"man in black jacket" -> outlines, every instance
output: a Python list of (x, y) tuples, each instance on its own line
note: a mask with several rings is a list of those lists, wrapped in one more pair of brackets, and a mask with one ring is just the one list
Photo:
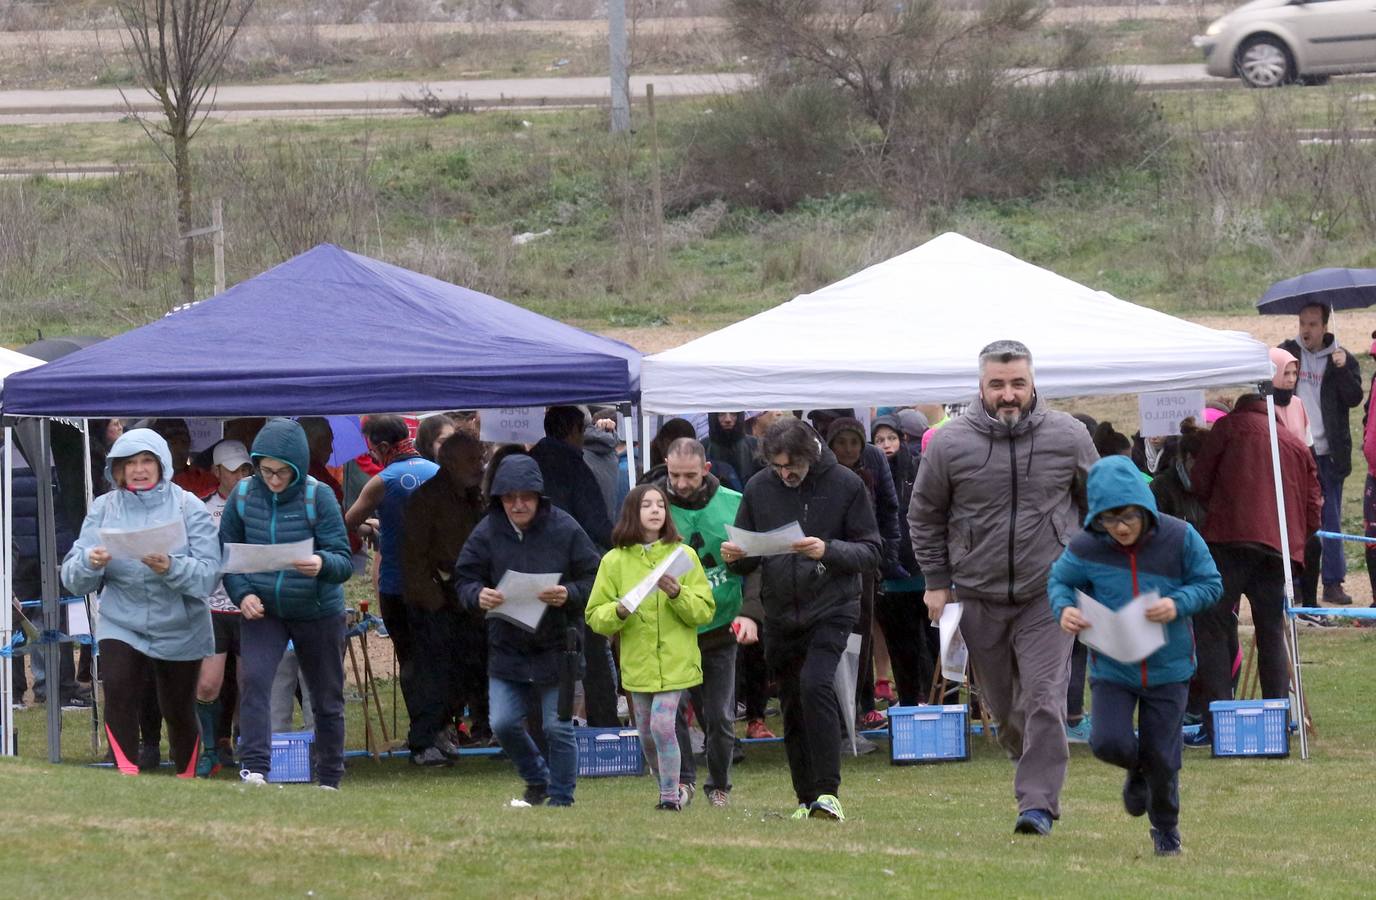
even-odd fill
[[(1361, 404), (1364, 398), (1358, 360), (1338, 345), (1334, 335), (1326, 331), (1331, 311), (1327, 305), (1312, 302), (1301, 309), (1298, 318), (1299, 338), (1286, 341), (1279, 346), (1300, 360), (1300, 375), (1294, 392), (1303, 404), (1309, 419), (1323, 497), (1322, 529), (1333, 532), (1340, 532), (1343, 483), (1351, 471), (1352, 444), (1350, 431), (1349, 410)], [(1305, 605), (1316, 605), (1320, 572), (1323, 580), (1323, 601), (1339, 605), (1347, 605), (1352, 602), (1343, 585), (1347, 569), (1341, 540), (1311, 538), (1306, 548), (1301, 584)]]
[[(572, 723), (558, 719), (558, 702), (562, 659), (569, 629), (583, 635), (583, 613), (601, 558), (574, 518), (550, 504), (538, 466), (526, 455), (513, 455), (501, 461), (491, 487), (491, 509), (464, 543), (454, 570), (460, 602), (469, 610), (498, 611), (507, 600), (497, 587), (506, 572), (561, 573), (560, 584), (540, 592), (539, 599), (548, 606), (533, 633), (498, 616), (487, 615), (490, 727), (526, 784), (525, 801), (533, 805), (572, 806), (577, 767), (577, 752)], [(541, 720), (548, 752), (542, 755), (523, 723), (529, 719)]]
[[(546, 411), (544, 422), (545, 437), (531, 449), (530, 455), (538, 464), (545, 488), (545, 494), (553, 505), (571, 515), (601, 553), (609, 549), (612, 524), (601, 488), (583, 456), (585, 418), (582, 410), (572, 406), (553, 406)], [(589, 631), (585, 636), (584, 653), (586, 665), (584, 692), (588, 725), (594, 727), (617, 727), (620, 723), (617, 713), (617, 674), (607, 638)]]
[(764, 435), (761, 452), (769, 468), (758, 472), (747, 484), (735, 525), (750, 532), (765, 532), (797, 522), (806, 536), (792, 545), (790, 553), (750, 558), (739, 545), (728, 541), (721, 545), (721, 557), (737, 575), (761, 570), (761, 609), (747, 615), (766, 622), (766, 659), (779, 680), (787, 754), (798, 806), (793, 818), (815, 817), (845, 820), (838, 795), (840, 780), (840, 708), (834, 687), (835, 671), (860, 612), (861, 573), (878, 569), (883, 556), (883, 547), (865, 483), (853, 472), (839, 465), (811, 428), (796, 419), (784, 418), (772, 425)]

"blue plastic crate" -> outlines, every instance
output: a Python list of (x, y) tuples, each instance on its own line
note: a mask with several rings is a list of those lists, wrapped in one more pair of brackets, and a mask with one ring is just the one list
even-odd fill
[(645, 771), (645, 763), (638, 731), (634, 729), (610, 728), (575, 728), (575, 735), (578, 752), (578, 777), (594, 777), (632, 775), (642, 775)]
[(1284, 757), (1289, 755), (1289, 730), (1288, 725), (1290, 702), (1287, 698), (1266, 700), (1212, 701), (1209, 708), (1213, 719), (1212, 754), (1216, 757), (1259, 756), (1270, 757)]
[(314, 739), (313, 730), (303, 732), (273, 733), (271, 741), (271, 762), (267, 780), (271, 783), (297, 783), (310, 782), (312, 778), (311, 750)]
[(904, 765), (968, 760), (970, 755), (968, 735), (968, 705), (930, 705), (890, 707), (887, 711), (889, 724), (891, 764)]

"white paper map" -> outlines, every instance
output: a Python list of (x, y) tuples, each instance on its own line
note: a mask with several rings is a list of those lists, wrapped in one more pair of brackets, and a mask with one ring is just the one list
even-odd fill
[(963, 608), (960, 602), (949, 602), (944, 606), (938, 623), (940, 642), (940, 655), (942, 675), (948, 682), (963, 683), (968, 659), (968, 650), (959, 629)]
[(725, 526), (729, 542), (738, 545), (747, 557), (755, 557), (788, 554), (793, 552), (792, 545), (806, 537), (797, 521), (766, 532), (753, 532), (738, 528), (729, 524)]
[(508, 569), (494, 588), (503, 595), (504, 601), (501, 606), (487, 611), (487, 616), (503, 619), (531, 633), (537, 630), (549, 606), (537, 597), (543, 590), (559, 585), (561, 573), (524, 573)]
[(161, 525), (139, 529), (99, 529), (100, 542), (110, 554), (112, 559), (123, 559), (140, 560), (147, 555), (156, 554), (169, 555), (187, 545), (187, 536), (183, 520), (179, 518)]
[(692, 561), (680, 546), (661, 562), (619, 601), (629, 612), (634, 613), (640, 604), (652, 593), (656, 590), (659, 579), (666, 574), (678, 578), (692, 569)]
[(1147, 621), (1145, 610), (1161, 598), (1154, 592), (1140, 595), (1118, 610), (1111, 610), (1083, 592), (1076, 591), (1079, 610), (1090, 626), (1078, 634), (1081, 642), (1115, 660), (1125, 663), (1137, 663), (1149, 656), (1166, 643), (1165, 625)]
[(258, 544), (226, 543), (223, 548), (221, 574), (240, 574), (268, 572), (290, 569), (296, 561), (305, 560), (314, 554), (314, 543), (312, 538), (296, 542), (277, 544)]

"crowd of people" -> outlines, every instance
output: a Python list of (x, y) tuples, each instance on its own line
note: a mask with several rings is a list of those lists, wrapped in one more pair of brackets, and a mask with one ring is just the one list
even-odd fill
[[(1122, 799), (1129, 814), (1148, 816), (1157, 853), (1178, 853), (1181, 747), (1211, 741), (1210, 701), (1232, 698), (1239, 672), (1239, 598), (1250, 601), (1263, 697), (1288, 696), (1282, 546), (1276, 526), (1266, 399), (1257, 391), (1214, 405), (1170, 438), (1127, 436), (1107, 423), (1054, 410), (1037, 395), (1032, 351), (1016, 341), (997, 341), (980, 352), (978, 394), (970, 405), (728, 412), (670, 418), (658, 430), (635, 488), (616, 409), (553, 406), (544, 414), (544, 438), (531, 445), (485, 445), (476, 412), (364, 418), (365, 455), (331, 468), (334, 434), (325, 418), (230, 420), (222, 440), (196, 455), (182, 419), (93, 422), (90, 447), (99, 488), (78, 535), (60, 535), (64, 592), (100, 593), (98, 640), (106, 737), (117, 769), (131, 775), (159, 765), (162, 722), (177, 775), (210, 777), (228, 765), (249, 785), (266, 782), (272, 732), (289, 727), (298, 701), (313, 729), (317, 782), (337, 790), (344, 773), (345, 581), (367, 577), (397, 659), (412, 764), (448, 767), (466, 745), (498, 745), (518, 772), (526, 805), (571, 806), (578, 776), (574, 725), (638, 728), (661, 810), (679, 811), (697, 795), (697, 755), (706, 762), (703, 792), (714, 808), (730, 805), (732, 765), (744, 754), (734, 722), (750, 737), (773, 737), (765, 711), (777, 695), (798, 818), (840, 819), (842, 735), (885, 725), (884, 706), (942, 702), (936, 623), (948, 603), (959, 602), (972, 679), (1014, 768), (1015, 832), (1048, 835), (1059, 816), (1071, 741), (1087, 741), (1097, 757), (1127, 770)], [(1315, 305), (1300, 312), (1297, 338), (1272, 351), (1289, 553), (1300, 603), (1348, 604), (1341, 543), (1314, 536), (1339, 529), (1343, 483), (1351, 471), (1350, 411), (1364, 399), (1357, 361), (1327, 333), (1328, 309)], [(1085, 648), (1077, 590), (1114, 609), (1153, 589), (1160, 597), (1145, 614), (1166, 627), (1166, 646), (1131, 665)], [(186, 544), (168, 554), (112, 559), (100, 530), (141, 528), (181, 520)], [(301, 543), (313, 548), (281, 571), (221, 574), (222, 546)], [(758, 534), (797, 524), (803, 534), (784, 552), (757, 556), (729, 537), (728, 526)], [(16, 551), (21, 562), (38, 558), (23, 478), (16, 478)], [(837, 696), (836, 668), (857, 639), (861, 656), (855, 696)], [(1367, 534), (1376, 535), (1376, 474), (1367, 474)], [(1362, 451), (1376, 473), (1376, 416), (1368, 419)], [(20, 577), (17, 595), (37, 596), (36, 580)]]

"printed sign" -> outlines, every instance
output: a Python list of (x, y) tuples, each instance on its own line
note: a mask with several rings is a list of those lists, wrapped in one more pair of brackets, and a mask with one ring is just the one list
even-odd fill
[(191, 450), (193, 454), (212, 446), (223, 438), (223, 423), (220, 419), (206, 418), (188, 418), (186, 420), (190, 433), (192, 443)]
[(1200, 390), (1145, 393), (1139, 395), (1139, 413), (1142, 437), (1163, 437), (1179, 434), (1180, 424), (1184, 419), (1192, 417), (1201, 423), (1204, 404), (1204, 392)]
[(480, 439), (485, 442), (502, 443), (535, 444), (544, 437), (544, 407), (517, 407), (480, 410)]

